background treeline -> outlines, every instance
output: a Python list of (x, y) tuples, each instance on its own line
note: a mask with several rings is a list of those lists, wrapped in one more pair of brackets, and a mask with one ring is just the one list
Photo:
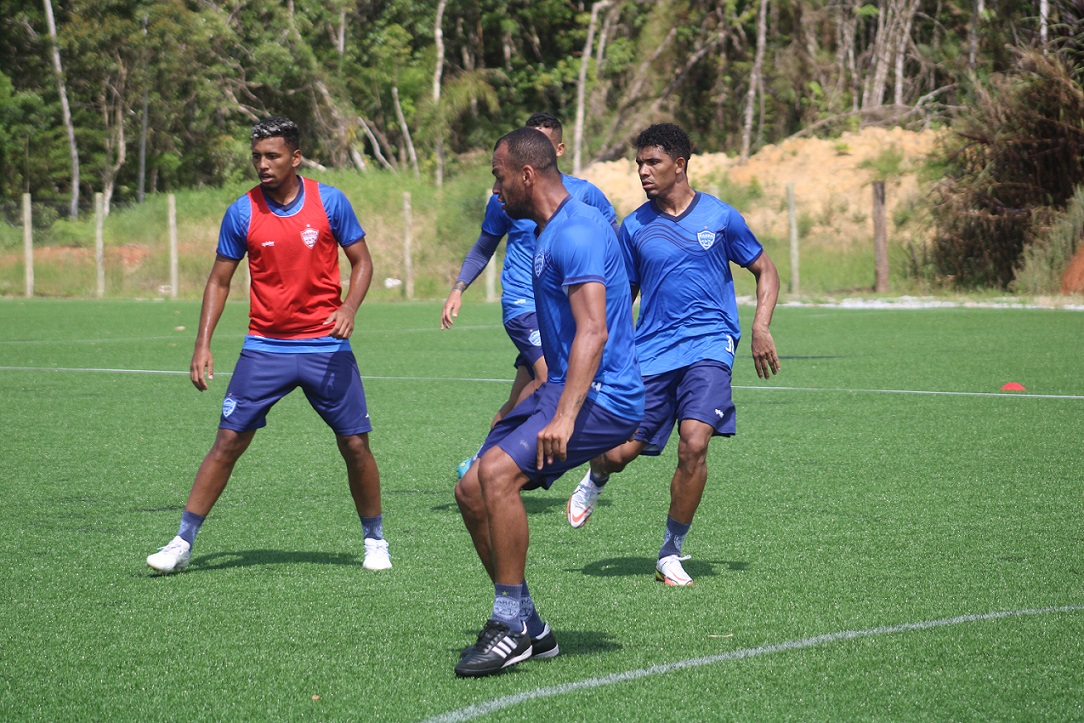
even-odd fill
[[(619, 0), (596, 2), (557, 0), (0, 0), (0, 203), (11, 204), (28, 192), (77, 216), (100, 190), (108, 206), (141, 200), (144, 194), (222, 184), (248, 174), (246, 131), (253, 121), (269, 115), (288, 115), (303, 125), (308, 160), (326, 167), (409, 174), (440, 183), (532, 112), (547, 109), (563, 117), (573, 168), (625, 154), (631, 137), (650, 122), (675, 119), (691, 132), (699, 151), (747, 156), (761, 146), (798, 134), (830, 135), (872, 123), (916, 128), (965, 124), (945, 148), (943, 177), (933, 212), (943, 214), (929, 260), (934, 275), (967, 285), (1009, 285), (1025, 248), (1056, 220), (1082, 180), (1081, 67), (1083, 0)], [(982, 240), (993, 234), (1000, 247), (990, 252)], [(1021, 133), (1038, 134), (1021, 145)]]

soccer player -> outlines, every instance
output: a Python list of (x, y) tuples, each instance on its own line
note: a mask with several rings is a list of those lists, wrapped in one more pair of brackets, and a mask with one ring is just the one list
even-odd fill
[[(189, 378), (198, 390), (205, 391), (215, 370), (210, 343), (240, 261), (247, 253), (251, 275), (250, 329), (226, 392), (215, 442), (196, 473), (176, 537), (146, 560), (149, 566), (161, 573), (181, 572), (188, 566), (196, 533), (227, 484), (234, 466), (276, 402), (300, 385), (313, 407), (333, 431), (346, 466), (348, 482), (364, 533), (364, 569), (377, 570), (391, 568), (388, 545), (383, 536), (379, 473), (367, 437), (372, 428), (357, 364), (349, 341), (355, 325), (355, 316), (368, 290), (373, 270), (365, 234), (346, 196), (336, 188), (297, 175), (302, 159), (298, 126), (286, 118), (270, 118), (256, 124), (251, 130), (251, 160), (261, 183), (229, 206), (222, 221), (216, 258), (205, 288)], [(351, 266), (350, 283), (345, 299), (341, 298), (338, 248), (342, 247)]]
[(643, 385), (635, 354), (629, 285), (616, 235), (608, 221), (597, 210), (570, 196), (557, 169), (555, 149), (542, 133), (523, 127), (499, 139), (493, 155), (494, 192), (511, 218), (531, 218), (539, 227), (533, 262), (533, 289), (547, 370), (547, 381), (493, 426), (474, 463), (455, 487), (456, 501), (480, 559), (495, 586), (492, 615), (454, 669), (459, 677), (485, 676), (529, 658), (551, 658), (560, 652), (555, 636), (538, 614), (525, 579), (529, 527), (520, 491), (549, 486), (564, 473), (628, 439), (637, 427), (643, 409)]
[[(450, 329), (461, 307), (462, 294), (485, 268), (503, 237), (507, 236), (506, 254), (501, 276), (503, 325), (518, 352), (514, 365), (516, 374), (507, 400), (497, 412), (491, 425), (498, 421), (520, 401), (528, 396), (545, 380), (547, 371), (539, 336), (531, 274), (536, 224), (530, 218), (512, 219), (503, 209), (495, 196), (490, 196), (479, 237), (467, 255), (442, 311), (442, 329)], [(572, 196), (598, 209), (616, 230), (617, 222), (615, 210), (602, 191), (588, 181), (562, 174), (563, 185)], [(559, 159), (564, 152), (561, 121), (554, 115), (542, 112), (533, 114), (524, 126), (541, 131), (552, 143)], [(460, 463), (457, 474), (461, 478), (474, 459), (473, 455)]]
[(694, 584), (682, 566), (682, 546), (706, 486), (708, 445), (713, 436), (732, 436), (735, 432), (735, 412), (731, 391), (731, 372), (740, 329), (730, 262), (746, 268), (755, 277), (757, 304), (752, 326), (752, 356), (758, 376), (766, 379), (780, 370), (779, 358), (769, 327), (778, 296), (779, 280), (777, 269), (738, 212), (720, 200), (691, 188), (687, 173), (692, 144), (684, 131), (673, 123), (650, 125), (635, 141), (638, 174), (648, 200), (624, 221), (619, 235), (626, 257), (633, 297), (643, 294), (636, 329), (636, 345), (646, 390), (645, 417), (633, 438), (595, 459), (567, 503), (567, 518), (572, 527), (582, 527), (591, 515), (600, 491), (612, 473), (619, 472), (640, 454), (660, 455), (676, 423), (679, 432), (678, 463), (670, 485), (670, 506), (656, 568), (656, 579), (674, 587)]

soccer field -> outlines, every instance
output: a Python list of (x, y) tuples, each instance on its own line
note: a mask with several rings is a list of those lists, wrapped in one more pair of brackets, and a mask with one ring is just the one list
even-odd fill
[[(230, 304), (214, 339), (218, 373), (209, 392), (199, 394), (187, 379), (199, 303), (0, 299), (0, 500), (0, 720), (618, 720), (1084, 720), (1084, 312), (1055, 310), (778, 308), (772, 329), (784, 368), (771, 382), (758, 381), (744, 341), (734, 375), (739, 435), (711, 443), (708, 488), (684, 550), (693, 588), (667, 588), (652, 579), (676, 453), (676, 438), (660, 458), (641, 458), (609, 483), (589, 524), (575, 531), (565, 521), (565, 502), (579, 474), (525, 497), (532, 532), (527, 573), (538, 609), (556, 632), (562, 655), (482, 679), (456, 679), (451, 669), (490, 611), (492, 591), (451, 497), (457, 463), (476, 448), (508, 390), (513, 350), (500, 325), (499, 305), (466, 304), (453, 330), (439, 331), (440, 303), (365, 304), (353, 339), (368, 397), (394, 570), (375, 573), (361, 569), (362, 536), (332, 436), (298, 391), (274, 409), (200, 533), (188, 572), (154, 577), (143, 560), (174, 535), (194, 472), (213, 440), (222, 397), (245, 330), (247, 306)], [(1027, 391), (1001, 392), (1012, 381)], [(741, 307), (747, 330), (753, 309)]]

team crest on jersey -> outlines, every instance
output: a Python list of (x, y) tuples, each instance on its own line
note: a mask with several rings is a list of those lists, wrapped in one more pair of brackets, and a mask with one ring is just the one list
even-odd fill
[(534, 258), (533, 269), (535, 277), (540, 277), (548, 262), (547, 254), (543, 253), (536, 254)]
[(223, 417), (227, 418), (235, 411), (237, 404), (236, 400), (232, 396), (228, 396), (223, 400), (222, 413)]
[(715, 242), (716, 234), (706, 228), (697, 234), (697, 239), (699, 243), (704, 250), (709, 250)]
[(319, 231), (310, 226), (305, 228), (301, 233), (301, 237), (306, 247), (310, 249), (314, 248), (316, 242), (319, 236)]

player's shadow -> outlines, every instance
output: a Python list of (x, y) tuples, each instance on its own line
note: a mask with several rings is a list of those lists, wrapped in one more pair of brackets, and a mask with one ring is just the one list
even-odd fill
[[(567, 569), (568, 572), (581, 572), (585, 575), (599, 577), (621, 577), (654, 574), (657, 558), (639, 557), (617, 557), (602, 559), (589, 563), (580, 569)], [(720, 569), (725, 568), (730, 571), (744, 571), (749, 567), (749, 563), (741, 561), (701, 560), (693, 559), (683, 561), (682, 566), (693, 579), (720, 575)]]
[[(563, 515), (567, 505), (567, 498), (541, 495), (527, 492), (522, 495), (524, 507), (528, 515), (534, 515), (551, 514), (556, 509)], [(446, 504), (436, 505), (431, 508), (432, 511), (439, 512), (453, 511), (458, 512), (458, 507), (454, 500)], [(596, 501), (596, 507), (606, 507), (612, 504), (612, 500), (606, 499)]]
[(186, 573), (215, 571), (242, 567), (291, 564), (337, 565), (360, 566), (359, 557), (355, 554), (259, 549), (214, 553), (193, 558), (191, 566), (187, 569)]
[[(559, 657), (600, 655), (621, 650), (623, 646), (617, 642), (612, 633), (603, 631), (585, 631), (560, 629), (554, 631), (560, 650)], [(464, 630), (464, 640), (470, 642), (477, 635), (476, 631)], [(462, 648), (455, 648), (453, 653), (458, 654), (462, 652)]]

